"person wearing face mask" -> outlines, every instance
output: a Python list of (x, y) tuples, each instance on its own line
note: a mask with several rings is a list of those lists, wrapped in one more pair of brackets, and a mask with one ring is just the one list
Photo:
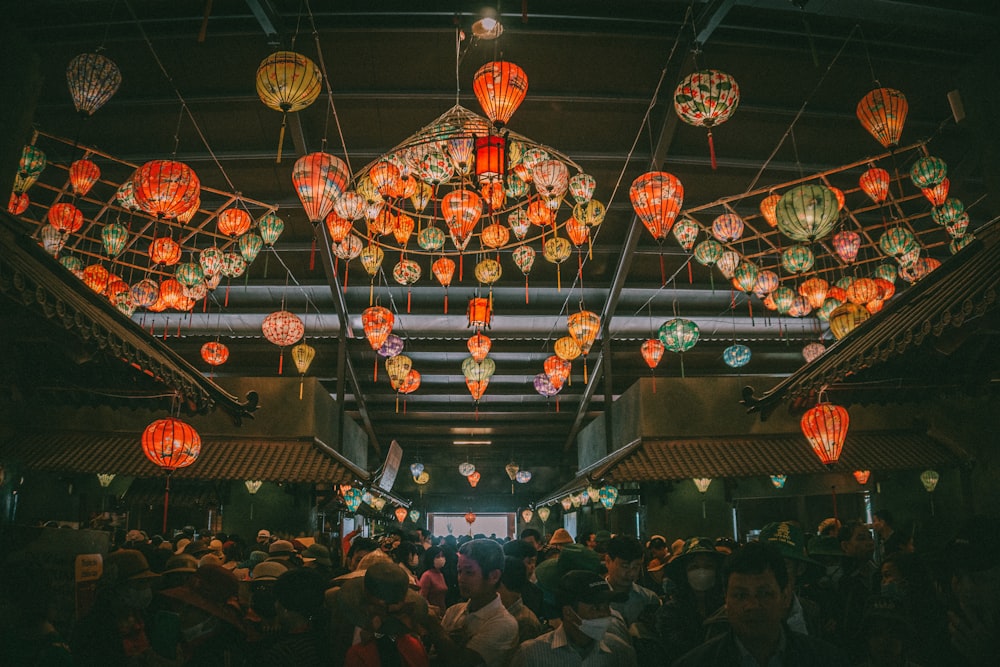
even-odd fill
[(509, 667), (557, 667), (579, 665), (586, 667), (632, 667), (638, 664), (635, 651), (626, 640), (609, 630), (613, 623), (610, 603), (624, 599), (624, 594), (614, 592), (606, 580), (597, 573), (583, 570), (572, 570), (563, 575), (558, 583), (558, 596), (562, 622), (557, 629), (523, 643), (513, 657)]
[(160, 576), (151, 571), (145, 557), (137, 550), (123, 549), (111, 553), (104, 559), (103, 570), (94, 604), (76, 626), (71, 643), (71, 651), (76, 665), (108, 666), (133, 664), (144, 661), (148, 664), (167, 664), (153, 651), (147, 628), (146, 608), (151, 604), (153, 594), (150, 582)]
[(419, 592), (427, 601), (429, 605), (437, 608), (439, 614), (443, 614), (447, 606), (446, 601), (446, 595), (448, 588), (444, 578), (443, 571), (447, 560), (442, 547), (432, 547), (424, 553), (424, 561), (425, 569), (419, 580)]
[(664, 664), (668, 664), (701, 643), (706, 637), (705, 621), (722, 606), (723, 598), (719, 574), (721, 563), (725, 556), (714, 547), (714, 541), (704, 537), (692, 537), (685, 542), (678, 555), (670, 562), (668, 575), (676, 585), (675, 595), (661, 606), (655, 617), (655, 631), (661, 646)]

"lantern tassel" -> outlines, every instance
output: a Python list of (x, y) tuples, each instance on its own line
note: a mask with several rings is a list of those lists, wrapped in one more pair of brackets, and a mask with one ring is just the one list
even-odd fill
[(315, 269), (316, 244), (316, 240), (314, 236), (311, 245), (309, 265), (309, 270), (312, 271)]
[(224, 307), (228, 307), (229, 296), (230, 292), (230, 284), (227, 282), (226, 290), (224, 298)]
[(448, 297), (447, 288), (445, 291), (444, 297), (444, 301), (443, 305), (444, 309), (444, 314), (448, 314)]
[(681, 376), (683, 380), (685, 377), (684, 360), (683, 353), (681, 353), (680, 356)]
[(708, 131), (708, 142), (710, 151), (710, 155), (711, 167), (713, 171), (717, 169), (717, 164), (713, 136), (710, 128)]
[(281, 163), (283, 143), (285, 135), (286, 126), (287, 114), (283, 114), (282, 123), (279, 134), (278, 150), (277, 151), (276, 163), (279, 164)]
[(348, 281), (349, 271), (349, 264), (345, 261), (345, 268), (344, 281), (343, 290), (346, 295), (347, 292)]
[(689, 284), (693, 284), (693, 274), (691, 262), (689, 261), (687, 264), (687, 270), (689, 278)]
[(373, 382), (377, 382), (378, 360), (378, 356), (376, 353), (376, 355), (373, 366)]
[(407, 313), (409, 314), (411, 311), (411, 289), (408, 288), (407, 295)]
[(371, 307), (373, 304), (373, 296), (374, 282), (373, 280), (370, 284), (369, 306)]
[(526, 275), (525, 286), (525, 304), (527, 305), (529, 302), (529, 292), (528, 279)]
[(584, 381), (585, 385), (589, 383), (588, 377), (588, 373), (586, 356), (585, 355), (583, 364), (584, 376)]
[(556, 402), (556, 413), (559, 413), (560, 411), (560, 403), (559, 398), (557, 395)]
[(395, 413), (398, 414), (399, 412), (399, 395), (397, 391), (395, 402)]
[(664, 257), (661, 249), (659, 257), (659, 262), (661, 274), (661, 286), (664, 286), (666, 283), (666, 278)]
[(459, 270), (459, 281), (462, 282), (463, 278), (464, 255), (460, 253)]
[(300, 401), (303, 400), (303, 391), (304, 379), (300, 379), (299, 398)]
[(279, 369), (278, 371), (279, 375), (283, 375), (283, 351), (279, 351)]
[(561, 292), (561, 274), (560, 265), (557, 264), (557, 292)]
[(170, 474), (168, 471), (167, 476), (164, 497), (163, 529), (163, 534), (167, 534), (168, 516), (169, 495), (170, 489)]

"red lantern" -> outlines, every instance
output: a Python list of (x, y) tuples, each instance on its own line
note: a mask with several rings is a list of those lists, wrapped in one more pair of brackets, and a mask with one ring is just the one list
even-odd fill
[(666, 172), (650, 172), (637, 177), (630, 187), (630, 200), (636, 213), (655, 240), (662, 241), (670, 231), (682, 206), (684, 190), (683, 186), (678, 178)]
[(456, 266), (454, 261), (446, 257), (441, 257), (432, 264), (432, 272), (440, 284), (445, 288), (444, 305), (444, 312), (447, 313), (448, 309), (448, 299), (447, 290), (452, 280)]
[(836, 463), (840, 456), (849, 426), (849, 415), (845, 408), (824, 401), (809, 410), (803, 416), (800, 425), (804, 435), (823, 464), (828, 466)]
[(237, 237), (242, 235), (249, 230), (253, 222), (251, 216), (244, 210), (237, 208), (230, 208), (223, 211), (218, 215), (217, 222), (217, 227), (220, 234), (231, 237)]
[(63, 202), (52, 205), (49, 210), (47, 215), (49, 223), (60, 232), (64, 234), (69, 234), (77, 231), (83, 226), (83, 214), (77, 207), (69, 203)]
[(82, 281), (91, 289), (98, 294), (103, 294), (109, 282), (110, 274), (104, 267), (99, 264), (94, 264), (86, 267), (83, 271)]
[(471, 526), (475, 522), (476, 518), (476, 514), (470, 511), (464, 515), (465, 521)]
[[(281, 310), (272, 313), (265, 317), (262, 326), (263, 335), (267, 340), (281, 348), (292, 345), (299, 341), (304, 333), (304, 325), (298, 317), (289, 311)], [(279, 359), (279, 374), (283, 373), (283, 353)]]
[(798, 293), (805, 298), (813, 309), (817, 309), (821, 307), (826, 297), (829, 286), (829, 282), (824, 279), (815, 277), (805, 281), (798, 286)]
[(479, 331), (469, 338), (467, 346), (472, 357), (477, 363), (481, 362), (485, 359), (491, 348), (491, 339)]
[(153, 239), (150, 245), (149, 255), (154, 264), (162, 264), (165, 266), (171, 266), (177, 264), (181, 257), (182, 250), (180, 245), (170, 237), (161, 237)]
[(559, 390), (570, 376), (571, 370), (571, 362), (565, 360), (556, 355), (551, 355), (545, 361), (543, 365), (543, 369), (550, 382)]
[(179, 309), (186, 299), (183, 286), (180, 282), (173, 278), (169, 278), (161, 282), (160, 287), (160, 298), (167, 307)]
[(395, 239), (399, 245), (405, 247), (413, 231), (415, 224), (413, 220), (410, 216), (402, 213), (395, 217), (391, 231)]
[(871, 474), (871, 470), (854, 470), (853, 475), (859, 485), (863, 485), (867, 484)]
[(345, 162), (339, 158), (323, 152), (315, 152), (300, 157), (296, 162), (293, 169), (292, 180), (301, 202), (310, 221), (316, 223), (321, 222), (332, 209), (336, 200), (342, 195), (350, 177), (350, 172)]
[(170, 475), (174, 470), (189, 466), (195, 462), (201, 451), (201, 438), (195, 429), (186, 423), (174, 418), (167, 418), (157, 420), (148, 425), (141, 436), (141, 443), (144, 454), (151, 462), (167, 471), (167, 482), (164, 500), (163, 531), (166, 535)]
[(934, 206), (940, 206), (944, 204), (948, 197), (950, 185), (949, 179), (945, 178), (939, 183), (930, 188), (922, 188), (921, 190), (924, 195), (930, 202)]
[(212, 341), (204, 344), (201, 349), (201, 356), (205, 362), (212, 366), (218, 366), (226, 362), (229, 356), (229, 351), (227, 346), (218, 341)]
[(17, 194), (19, 193), (12, 192), (8, 207), (8, 212), (15, 216), (20, 215), (26, 211), (30, 203), (29, 196), (25, 193)]
[(391, 311), (381, 306), (375, 306), (365, 309), (362, 314), (362, 323), (365, 334), (373, 350), (377, 351), (380, 349), (392, 330), (394, 322), (394, 317)]
[(468, 238), (482, 214), (482, 200), (476, 192), (471, 190), (457, 189), (445, 195), (440, 202), (442, 214), (455, 243), (458, 245)]
[(477, 72), (473, 81), (473, 91), (488, 118), (499, 128), (506, 124), (525, 98), (528, 85), (528, 79), (523, 69), (513, 63), (504, 61), (495, 61), (484, 64)]
[(407, 509), (403, 507), (397, 507), (394, 513), (396, 518), (400, 523), (404, 522), (408, 515)]
[(506, 174), (505, 153), (506, 143), (502, 136), (492, 134), (484, 137), (477, 137), (475, 141), (475, 149), (476, 157), (475, 166), (476, 176), (480, 183), (496, 182), (502, 180)]
[(69, 170), (69, 175), (70, 181), (74, 194), (78, 196), (85, 196), (99, 179), (101, 174), (99, 167), (93, 161), (86, 159), (79, 159), (72, 163)]
[(470, 299), (467, 311), (468, 323), (468, 327), (473, 327), (477, 330), (484, 328), (489, 328), (492, 317), (492, 310), (488, 298), (476, 297)]
[(658, 365), (665, 351), (665, 345), (658, 339), (648, 339), (641, 345), (641, 353), (644, 360), (651, 369), (655, 369)]
[(466, 378), (465, 380), (467, 387), (475, 401), (479, 401), (487, 388), (489, 382), (489, 378), (484, 378), (480, 380), (473, 380)]
[(476, 488), (481, 478), (481, 474), (479, 471), (475, 471), (466, 477), (471, 487)]
[(200, 197), (200, 182), (193, 169), (181, 162), (166, 160), (153, 160), (140, 167), (133, 177), (135, 201), (143, 211), (158, 218), (174, 218), (190, 209)]
[(876, 203), (881, 203), (885, 201), (889, 192), (890, 176), (887, 170), (873, 167), (862, 174), (859, 180), (859, 184), (862, 190)]

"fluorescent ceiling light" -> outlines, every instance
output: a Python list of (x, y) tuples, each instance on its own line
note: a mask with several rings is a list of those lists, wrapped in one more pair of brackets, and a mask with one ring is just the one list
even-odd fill
[(453, 443), (455, 445), (491, 445), (493, 440), (454, 440)]

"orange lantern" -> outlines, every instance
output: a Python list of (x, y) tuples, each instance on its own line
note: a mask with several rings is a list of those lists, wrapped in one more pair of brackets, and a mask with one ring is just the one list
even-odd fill
[(335, 201), (343, 194), (350, 177), (350, 172), (345, 162), (338, 157), (322, 152), (315, 152), (300, 157), (293, 167), (292, 180), (301, 202), (310, 221), (316, 223), (321, 222), (333, 208)]
[(162, 264), (165, 266), (171, 266), (177, 264), (181, 257), (182, 250), (180, 244), (169, 237), (154, 238), (150, 245), (149, 255), (154, 264)]
[[(506, 173), (506, 165), (505, 161), (506, 151), (506, 141), (499, 135), (491, 134), (483, 137), (477, 137), (475, 141), (476, 167), (476, 176), (480, 183), (486, 183), (497, 182), (503, 179)], [(504, 188), (500, 187), (501, 193)]]
[(476, 488), (481, 478), (481, 474), (479, 471), (475, 471), (466, 477), (471, 487)]
[(69, 170), (69, 175), (70, 181), (74, 194), (81, 197), (85, 196), (99, 179), (101, 174), (99, 167), (92, 161), (88, 159), (79, 159), (72, 163)]
[(476, 520), (476, 514), (470, 511), (464, 515), (465, 521), (471, 526)]
[(396, 518), (400, 523), (404, 522), (408, 515), (407, 509), (403, 507), (397, 507), (394, 513)]
[(339, 243), (344, 240), (353, 228), (353, 222), (337, 215), (333, 210), (325, 218), (325, 223), (329, 232), (332, 242)]
[(513, 63), (505, 61), (495, 61), (484, 64), (477, 72), (473, 81), (473, 91), (484, 112), (497, 128), (503, 127), (509, 120), (525, 98), (528, 86), (528, 79), (523, 69)]
[(655, 240), (662, 241), (670, 231), (682, 206), (684, 190), (683, 186), (678, 178), (666, 172), (650, 172), (640, 176), (634, 180), (630, 188), (630, 200), (637, 215)]
[(859, 470), (854, 470), (853, 475), (859, 485), (863, 485), (867, 484), (871, 474), (871, 470)]
[(373, 350), (378, 351), (382, 346), (391, 332), (394, 324), (394, 316), (390, 310), (380, 306), (373, 306), (364, 310), (362, 314), (362, 324), (367, 339)]
[(824, 279), (815, 277), (805, 281), (798, 286), (798, 293), (805, 298), (813, 309), (817, 309), (821, 307), (826, 297), (829, 286), (829, 282)]
[(414, 220), (409, 216), (402, 213), (395, 217), (391, 230), (392, 234), (399, 245), (405, 247), (413, 231), (415, 225)]
[(134, 186), (134, 198), (139, 207), (147, 213), (157, 218), (175, 218), (180, 214), (189, 210), (200, 197), (200, 182), (193, 169), (183, 163), (169, 160), (154, 160), (146, 163), (138, 169), (132, 179)]
[[(280, 310), (270, 314), (263, 319), (262, 330), (265, 339), (281, 348), (292, 345), (299, 341), (304, 333), (304, 324), (295, 314), (285, 310)], [(283, 352), (279, 359), (279, 374), (283, 373)]]
[(494, 223), (482, 229), (481, 239), (484, 246), (495, 249), (506, 245), (509, 239), (510, 234), (507, 227), (498, 223)]
[(658, 339), (648, 339), (641, 345), (641, 353), (644, 360), (651, 369), (655, 369), (658, 365), (665, 351), (665, 345)]
[(178, 309), (183, 305), (186, 298), (183, 291), (184, 289), (182, 284), (174, 278), (170, 278), (161, 282), (160, 287), (160, 298), (167, 307)]
[(555, 343), (553, 349), (556, 355), (570, 362), (580, 356), (581, 352), (579, 344), (570, 336), (565, 336), (558, 339)]
[(94, 264), (86, 267), (83, 271), (82, 281), (91, 289), (98, 294), (103, 294), (109, 282), (110, 274), (104, 267), (99, 264)]
[(857, 115), (863, 127), (885, 148), (898, 145), (908, 110), (908, 104), (904, 94), (897, 90), (888, 88), (878, 88), (868, 93), (859, 103), (856, 110)]
[(931, 204), (936, 207), (944, 204), (948, 197), (950, 185), (949, 179), (944, 178), (941, 182), (931, 187), (921, 189), (921, 191)]
[(201, 356), (205, 362), (212, 366), (218, 366), (226, 362), (229, 356), (229, 351), (227, 346), (218, 341), (211, 341), (204, 344), (201, 349)]
[(8, 206), (8, 212), (16, 216), (20, 215), (26, 211), (30, 203), (29, 196), (25, 193), (19, 193), (12, 192)]
[(809, 410), (803, 415), (800, 425), (804, 435), (823, 464), (829, 466), (837, 462), (840, 456), (849, 425), (849, 416), (846, 409), (828, 402), (822, 402)]
[(565, 360), (556, 355), (550, 355), (545, 361), (543, 365), (543, 369), (553, 386), (559, 390), (570, 377), (571, 369), (571, 362)]
[(470, 299), (467, 311), (468, 327), (472, 327), (477, 331), (483, 328), (489, 328), (492, 320), (492, 309), (488, 298), (475, 297)]
[(69, 203), (63, 202), (52, 205), (49, 209), (47, 216), (49, 223), (60, 232), (64, 234), (69, 234), (77, 231), (83, 226), (83, 214), (77, 207)]
[(440, 202), (442, 214), (455, 243), (459, 245), (469, 237), (482, 214), (482, 201), (478, 194), (472, 190), (456, 189), (445, 195)]
[(446, 257), (441, 257), (432, 264), (432, 272), (437, 280), (445, 288), (444, 305), (444, 312), (448, 313), (448, 297), (447, 290), (452, 280), (456, 266), (454, 261)]
[(467, 378), (465, 380), (467, 387), (475, 401), (478, 402), (481, 398), (488, 386), (489, 382), (489, 378), (485, 378), (478, 380), (474, 380)]
[(467, 346), (472, 357), (477, 363), (481, 362), (485, 359), (491, 348), (491, 339), (480, 332), (476, 332), (468, 341)]
[(172, 417), (157, 420), (148, 425), (141, 436), (141, 443), (144, 454), (153, 463), (168, 472), (164, 501), (163, 531), (166, 535), (168, 510), (170, 474), (177, 469), (189, 466), (195, 462), (201, 451), (201, 438), (195, 429), (186, 423)]
[(863, 173), (859, 180), (859, 184), (862, 190), (876, 203), (881, 203), (885, 201), (889, 192), (890, 176), (887, 170), (873, 167)]
[(237, 237), (242, 235), (250, 229), (253, 221), (249, 213), (244, 210), (235, 207), (224, 210), (217, 217), (217, 227), (220, 234), (231, 237)]
[(599, 332), (601, 320), (597, 314), (590, 311), (582, 310), (568, 316), (568, 330), (570, 335), (579, 346), (582, 354), (586, 355), (589, 351)]
[(847, 289), (847, 297), (850, 302), (856, 304), (865, 304), (879, 298), (880, 292), (879, 286), (874, 280), (867, 278), (860, 278), (853, 281)]

